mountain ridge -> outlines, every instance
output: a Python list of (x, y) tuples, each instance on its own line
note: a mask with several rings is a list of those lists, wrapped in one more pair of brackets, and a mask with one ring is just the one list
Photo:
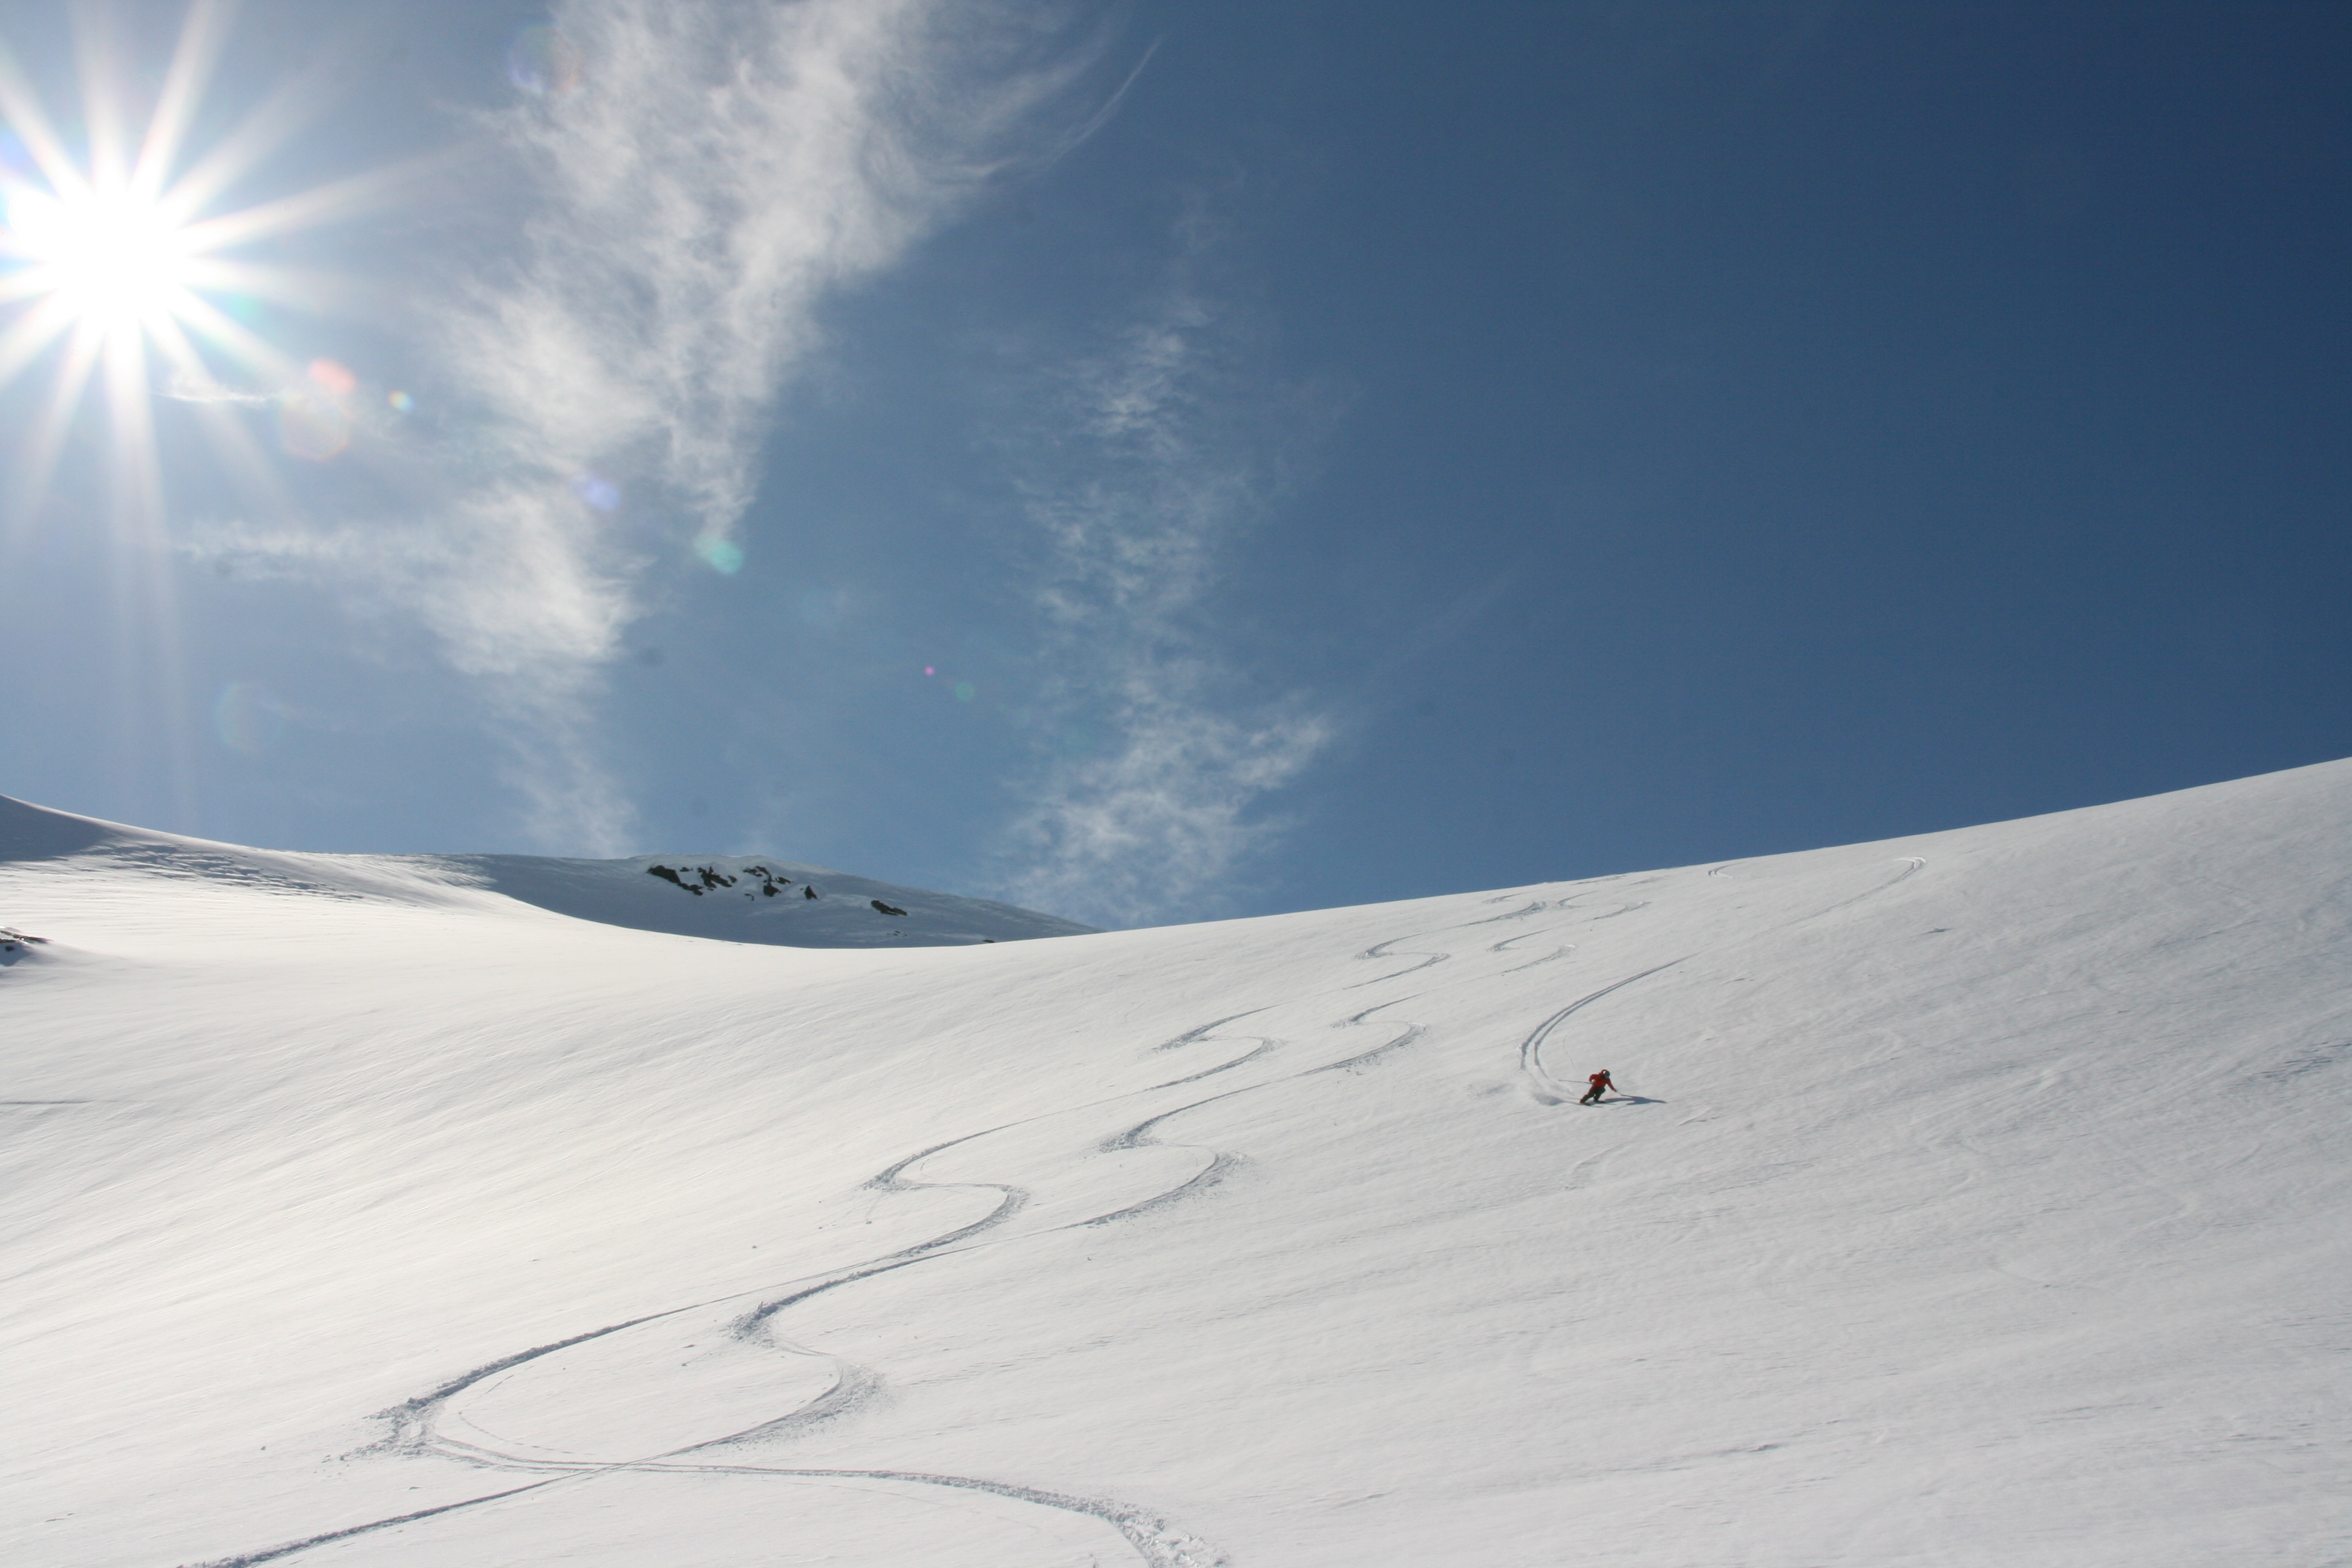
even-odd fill
[[(971, 945), (1092, 933), (1094, 927), (1009, 904), (877, 880), (823, 867), (762, 856), (639, 856), (607, 859), (467, 853), (395, 855), (268, 850), (146, 829), (70, 814), (0, 795), (0, 860), (37, 861), (94, 854), (136, 857), (162, 870), (174, 866), (213, 875), (232, 865), (294, 885), (339, 886), (358, 893), (436, 884), (493, 894), (572, 918), (636, 930), (742, 942), (816, 948)], [(710, 868), (708, 887), (679, 880), (680, 869)], [(771, 873), (747, 889), (735, 884), (752, 867)]]

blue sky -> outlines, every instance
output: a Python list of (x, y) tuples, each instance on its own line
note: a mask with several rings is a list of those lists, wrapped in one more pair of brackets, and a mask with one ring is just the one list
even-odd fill
[[(1136, 4), (1115, 7), (889, 3), (301, 5), (256, 0), (236, 11), (0, 5), (10, 54), (11, 342), (32, 346), (0, 397), (0, 794), (240, 842), (330, 850), (758, 851), (1125, 924), (1370, 900), (1870, 839), (2131, 796), (2352, 753), (2346, 422), (2352, 19), (2334, 5)], [(196, 372), (133, 324), (69, 405), (58, 389), (79, 327), (40, 344), (25, 321), (48, 300), (32, 103), (78, 167), (172, 101), (188, 104), (172, 177), (221, 156), (194, 222), (262, 210), (214, 272), (177, 279), (244, 337), (183, 329)]]

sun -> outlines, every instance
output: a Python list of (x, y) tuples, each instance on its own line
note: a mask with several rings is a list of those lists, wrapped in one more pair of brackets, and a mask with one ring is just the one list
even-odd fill
[(40, 365), (49, 368), (48, 394), (24, 426), (8, 490), (21, 514), (29, 514), (46, 486), (86, 395), (98, 383), (111, 427), (110, 478), (120, 507), (152, 517), (163, 502), (152, 409), (157, 395), (191, 403), (239, 482), (272, 490), (271, 468), (246, 411), (324, 397), (299, 360), (279, 351), (238, 319), (262, 300), (309, 306), (320, 280), (270, 263), (257, 246), (377, 206), (415, 171), (387, 170), (220, 213), (219, 198), (302, 126), (306, 95), (295, 82), (268, 96), (211, 146), (192, 146), (189, 133), (226, 36), (231, 8), (224, 0), (192, 0), (160, 86), (110, 53), (103, 29), (82, 37), (80, 128), (70, 140), (50, 114), (32, 79), (2, 44), (0, 50), (0, 390)]
[(110, 333), (185, 317), (194, 300), (188, 289), (197, 276), (191, 237), (162, 203), (128, 191), (80, 191), (63, 198), (38, 190), (21, 188), (9, 194), (5, 206), (7, 247), (26, 264), (13, 280), (10, 292), (29, 298), (54, 297), (69, 322)]

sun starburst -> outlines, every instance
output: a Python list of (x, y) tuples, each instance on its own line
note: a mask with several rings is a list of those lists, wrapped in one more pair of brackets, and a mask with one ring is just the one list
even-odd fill
[[(325, 395), (301, 367), (222, 307), (229, 300), (305, 300), (317, 281), (253, 253), (266, 242), (376, 204), (393, 181), (386, 172), (207, 216), (207, 208), (301, 124), (304, 95), (298, 83), (278, 90), (210, 148), (192, 149), (188, 132), (223, 47), (229, 8), (218, 0), (194, 0), (158, 93), (139, 104), (101, 32), (81, 37), (82, 133), (77, 142), (62, 134), (32, 79), (0, 45), (0, 120), (23, 154), (0, 171), (0, 303), (10, 318), (0, 333), (0, 389), (44, 363), (51, 368), (48, 392), (26, 430), (12, 489), (18, 508), (30, 508), (45, 489), (61, 444), (94, 380), (100, 380), (112, 430), (110, 477), (118, 506), (152, 517), (162, 500), (150, 406), (158, 369), (174, 388), (215, 388), (221, 396), (194, 399), (219, 452), (240, 479), (272, 489), (268, 463), (239, 408)], [(137, 107), (146, 109), (144, 126), (132, 135)]]

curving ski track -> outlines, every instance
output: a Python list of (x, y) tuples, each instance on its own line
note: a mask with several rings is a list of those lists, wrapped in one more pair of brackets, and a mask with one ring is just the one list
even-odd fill
[[(1560, 945), (1549, 952), (1499, 972), (1499, 975), (1514, 973), (1564, 958), (1575, 951), (1575, 943)], [(1517, 943), (1567, 928), (1561, 925), (1517, 934), (1490, 944), (1487, 951), (1494, 953), (1507, 953)]]
[[(1409, 1023), (1400, 1033), (1381, 1045), (1311, 1070), (1315, 1072), (1360, 1072), (1392, 1053), (1411, 1046), (1427, 1034), (1424, 1026)], [(1372, 1014), (1413, 999), (1408, 996), (1379, 1004), (1334, 1023), (1334, 1028), (1370, 1026), (1364, 1022)]]
[(1907, 856), (1894, 858), (1906, 862), (1905, 869), (1881, 884), (1800, 918), (1798, 923), (1818, 918), (1885, 892), (1923, 869), (1927, 862), (1923, 857)]
[[(1261, 1065), (1295, 1042), (1272, 1034), (1221, 1034), (1276, 1003), (1212, 1019), (1149, 1049), (1155, 1054), (1231, 1039), (1251, 1047), (1211, 1066), (1098, 1101), (1052, 1111), (927, 1146), (891, 1163), (862, 1184), (879, 1194), (965, 1190), (996, 1194), (987, 1213), (907, 1247), (785, 1286), (778, 1295), (756, 1292), (725, 1328), (736, 1339), (831, 1363), (828, 1385), (794, 1407), (740, 1430), (643, 1458), (615, 1460), (519, 1452), (458, 1437), (440, 1428), (455, 1400), (487, 1381), (572, 1348), (747, 1298), (725, 1298), (663, 1310), (519, 1352), (481, 1366), (381, 1414), (393, 1429), (373, 1451), (434, 1455), (481, 1467), (541, 1477), (476, 1497), (346, 1527), (191, 1567), (249, 1568), (358, 1536), (554, 1486), (625, 1471), (728, 1475), (789, 1480), (867, 1479), (980, 1492), (1096, 1520), (1117, 1532), (1145, 1568), (1232, 1568), (1223, 1550), (1138, 1505), (986, 1478), (908, 1470), (758, 1465), (721, 1459), (712, 1451), (748, 1441), (794, 1437), (858, 1409), (882, 1387), (880, 1373), (774, 1338), (773, 1320), (798, 1304), (884, 1274), (1055, 1231), (1119, 1223), (1197, 1195), (1218, 1184), (1240, 1156), (1202, 1146), (1201, 1169), (1155, 1194), (1043, 1227), (1013, 1224), (1034, 1203), (1031, 1190), (1009, 1181), (925, 1182), (912, 1173), (925, 1160), (1041, 1121), (1094, 1112)], [(1222, 1100), (1315, 1074), (1363, 1071), (1426, 1037), (1426, 1026), (1404, 1020), (1373, 1023), (1374, 1016), (1413, 1000), (1409, 994), (1354, 1011), (1329, 1026), (1389, 1030), (1388, 1037), (1366, 1050), (1269, 1075), (1244, 1073), (1242, 1082), (1158, 1109), (1088, 1145), (1091, 1153), (1190, 1146), (1162, 1142), (1159, 1131), (1176, 1117)], [(1538, 1102), (1559, 1105), (1577, 1097), (1576, 1088), (1553, 1079), (1541, 1061), (1544, 1045), (1568, 1019), (1605, 996), (1687, 961), (1689, 953), (1594, 989), (1542, 1019), (1520, 1043), (1521, 1070)], [(1359, 962), (1409, 955), (1420, 962), (1339, 989), (1360, 989), (1426, 971), (1456, 956), (1438, 948), (1397, 951), (1402, 942), (1436, 935), (1423, 931), (1379, 942), (1354, 955)], [(1534, 899), (1513, 910), (1441, 930), (1462, 930), (1580, 908), (1574, 900)], [(1907, 856), (1897, 875), (1791, 922), (1811, 921), (1884, 892), (1924, 868), (1924, 858)], [(1515, 946), (1568, 928), (1556, 924), (1508, 935), (1486, 946), (1488, 953), (1512, 956)], [(1489, 979), (1566, 958), (1577, 949), (1568, 943)], [(1613, 920), (1648, 906), (1644, 900), (1580, 916), (1584, 922)], [(1729, 881), (1738, 862), (1728, 862), (1706, 873)]]
[(1552, 1078), (1541, 1065), (1540, 1051), (1545, 1039), (1560, 1025), (1582, 1008), (1623, 987), (1685, 961), (1678, 958), (1627, 976), (1586, 995), (1550, 1015), (1523, 1040), (1520, 1055), (1522, 1068), (1539, 1103), (1560, 1104), (1577, 1097), (1571, 1088)]
[[(1376, 978), (1352, 983), (1346, 989), (1361, 988), (1419, 972), (1447, 961), (1454, 955), (1447, 952), (1418, 953), (1423, 962)], [(1378, 943), (1355, 955), (1360, 960), (1379, 960), (1390, 956), (1390, 950), (1411, 937), (1400, 937)]]
[[(394, 1428), (374, 1451), (436, 1456), (489, 1468), (542, 1474), (548, 1479), (196, 1564), (191, 1568), (247, 1568), (352, 1538), (560, 1483), (622, 1472), (692, 1472), (805, 1479), (867, 1479), (982, 1492), (1097, 1519), (1117, 1531), (1147, 1568), (1230, 1568), (1231, 1559), (1222, 1549), (1141, 1506), (1113, 1499), (1088, 1498), (986, 1478), (924, 1472), (690, 1461), (686, 1456), (750, 1440), (790, 1435), (853, 1410), (881, 1385), (878, 1374), (836, 1357), (831, 1386), (798, 1408), (732, 1433), (644, 1458), (614, 1461), (523, 1454), (456, 1438), (439, 1430), (440, 1418), (456, 1397), (495, 1376), (556, 1352), (725, 1301), (724, 1298), (651, 1313), (501, 1357), (381, 1414)], [(967, 1251), (977, 1237), (1003, 1226), (1028, 1205), (1029, 1191), (1006, 1183), (923, 1183), (906, 1174), (924, 1159), (1024, 1123), (1013, 1123), (928, 1147), (894, 1163), (864, 1184), (881, 1193), (976, 1188), (1000, 1194), (989, 1214), (906, 1247), (800, 1283), (787, 1293), (752, 1307), (730, 1325), (735, 1338), (755, 1340), (776, 1315), (800, 1302), (878, 1275)], [(1111, 1223), (1208, 1186), (1230, 1158), (1213, 1154), (1207, 1170), (1150, 1199), (1051, 1229)], [(1242, 1090), (1235, 1089), (1160, 1112), (1101, 1144), (1102, 1149), (1141, 1147), (1156, 1122)], [(1213, 1038), (1214, 1022), (1192, 1032), (1188, 1040)], [(1213, 1072), (1264, 1053), (1271, 1041)]]
[[(775, 1466), (692, 1459), (688, 1457), (750, 1440), (793, 1436), (853, 1411), (882, 1386), (879, 1373), (835, 1357), (828, 1388), (799, 1406), (744, 1429), (653, 1456), (620, 1461), (520, 1453), (457, 1437), (439, 1428), (454, 1400), (488, 1380), (566, 1350), (741, 1298), (719, 1298), (649, 1313), (516, 1352), (458, 1376), (381, 1414), (393, 1429), (372, 1451), (440, 1457), (471, 1465), (544, 1477), (472, 1498), (327, 1531), (188, 1568), (249, 1568), (362, 1535), (558, 1485), (622, 1472), (686, 1472), (805, 1480), (863, 1479), (978, 1491), (1096, 1519), (1118, 1532), (1145, 1568), (1232, 1568), (1223, 1549), (1142, 1507), (1118, 1500), (1089, 1498), (987, 1478), (913, 1471)], [(1261, 1007), (1214, 1018), (1150, 1049), (1159, 1052), (1230, 1038), (1253, 1042), (1251, 1048), (1213, 1065), (1124, 1095), (964, 1135), (912, 1152), (876, 1173), (863, 1186), (885, 1194), (966, 1189), (997, 1194), (989, 1213), (908, 1247), (801, 1281), (739, 1313), (726, 1331), (747, 1342), (768, 1338), (774, 1319), (796, 1304), (889, 1272), (1045, 1232), (1001, 1234), (1034, 1200), (1029, 1189), (1006, 1182), (927, 1183), (910, 1173), (927, 1159), (1019, 1127), (1196, 1083), (1262, 1061), (1291, 1042), (1272, 1035), (1222, 1036), (1218, 1031), (1268, 1009)], [(1146, 1116), (1093, 1144), (1098, 1153), (1163, 1146), (1157, 1130), (1185, 1112), (1250, 1091), (1321, 1072), (1360, 1072), (1425, 1037), (1425, 1026), (1403, 1021), (1390, 1037), (1369, 1049), (1201, 1096)], [(1205, 1163), (1195, 1174), (1154, 1194), (1045, 1230), (1109, 1225), (1190, 1198), (1215, 1185), (1239, 1156), (1204, 1148)], [(1412, 999), (1402, 996), (1335, 1020), (1333, 1027), (1371, 1027), (1370, 1016)], [(1448, 962), (1451, 951), (1429, 951), (1412, 968), (1341, 988), (1357, 988)], [(1518, 910), (1465, 923), (1475, 925), (1522, 919), (1556, 905), (1538, 899)], [(1410, 937), (1398, 937), (1356, 955), (1376, 961)], [(824, 1355), (775, 1342), (786, 1354)], [(1495, 952), (1539, 931), (1494, 943)]]
[(559, 1461), (484, 1460), (508, 1468), (557, 1471), (542, 1479), (478, 1497), (330, 1531), (246, 1553), (190, 1564), (187, 1568), (247, 1568), (352, 1538), (578, 1479), (621, 1472), (758, 1476), (791, 1479), (872, 1479), (979, 1491), (1096, 1519), (1118, 1531), (1148, 1568), (1232, 1568), (1232, 1558), (1220, 1549), (1150, 1511), (1132, 1505), (970, 1477), (888, 1469), (765, 1467), (751, 1465), (679, 1462), (665, 1458), (616, 1464), (567, 1463)]
[[(1520, 1051), (1522, 1071), (1538, 1102), (1557, 1105), (1580, 1097), (1573, 1087), (1553, 1078), (1541, 1064), (1541, 1047), (1552, 1032), (1580, 1009), (1619, 989), (1678, 964), (1696, 955), (1689, 954), (1629, 975), (1580, 998), (1548, 1016), (1523, 1040)], [(1919, 856), (1895, 857), (1906, 863), (1903, 870), (1884, 881), (1789, 922), (1792, 925), (1813, 920), (1885, 892), (1924, 868), (1927, 862)], [(1706, 877), (1735, 881), (1734, 868), (1744, 863), (1734, 861), (1710, 868)], [(1647, 906), (1636, 901), (1591, 919), (1606, 921)], [(1489, 951), (1504, 952), (1517, 937), (1494, 944)], [(1549, 957), (1564, 956), (1569, 948)]]
[[(196, 1565), (200, 1568), (249, 1568), (352, 1537), (562, 1484), (624, 1471), (730, 1475), (782, 1480), (868, 1479), (981, 1492), (1097, 1520), (1117, 1532), (1145, 1568), (1231, 1568), (1224, 1551), (1139, 1505), (987, 1478), (909, 1470), (761, 1465), (720, 1459), (714, 1451), (748, 1441), (795, 1436), (857, 1409), (883, 1385), (875, 1371), (772, 1338), (773, 1321), (797, 1304), (887, 1273), (1055, 1231), (1126, 1221), (1206, 1192), (1240, 1161), (1236, 1154), (1202, 1147), (1202, 1166), (1192, 1175), (1145, 1197), (1043, 1227), (1013, 1226), (1035, 1197), (1027, 1187), (1003, 1181), (926, 1182), (912, 1173), (927, 1160), (1054, 1117), (1075, 1116), (1232, 1074), (1270, 1059), (1294, 1042), (1272, 1034), (1220, 1032), (1271, 1008), (1270, 1005), (1216, 1017), (1151, 1047), (1155, 1054), (1231, 1039), (1250, 1047), (1204, 1068), (1111, 1098), (966, 1134), (908, 1153), (867, 1179), (865, 1188), (883, 1194), (965, 1190), (995, 1194), (988, 1212), (904, 1247), (792, 1284), (738, 1312), (726, 1331), (785, 1353), (829, 1360), (832, 1374), (825, 1389), (790, 1410), (735, 1432), (647, 1457), (617, 1461), (514, 1451), (457, 1437), (440, 1429), (440, 1419), (458, 1396), (493, 1378), (562, 1351), (727, 1302), (703, 1301), (649, 1313), (499, 1358), (382, 1414), (394, 1428), (376, 1450), (437, 1457), (542, 1478), (427, 1510), (411, 1511)], [(1171, 1146), (1159, 1134), (1174, 1118), (1219, 1101), (1314, 1074), (1363, 1071), (1426, 1037), (1426, 1026), (1406, 1020), (1375, 1023), (1374, 1016), (1414, 999), (1403, 995), (1349, 1013), (1330, 1027), (1382, 1029), (1388, 1037), (1368, 1049), (1271, 1075), (1244, 1074), (1244, 1081), (1158, 1109), (1090, 1144), (1093, 1153)], [(1542, 1065), (1542, 1047), (1569, 1018), (1609, 994), (1688, 960), (1686, 955), (1624, 976), (1552, 1012), (1524, 1038), (1520, 1052), (1523, 1073), (1539, 1102), (1558, 1105), (1576, 1097)], [(1355, 955), (1360, 962), (1410, 955), (1420, 962), (1339, 989), (1360, 989), (1425, 971), (1457, 956), (1444, 948), (1398, 949), (1427, 932), (1378, 942)], [(1579, 908), (1574, 901), (1536, 899), (1513, 910), (1442, 929), (1467, 929)], [(1893, 879), (1801, 918), (1810, 921), (1884, 891), (1922, 868), (1925, 861), (1908, 857), (1909, 864)], [(1506, 936), (1485, 946), (1489, 953), (1512, 956), (1517, 945), (1568, 928), (1556, 924)], [(1586, 922), (1616, 919), (1648, 905), (1633, 900), (1581, 918)], [(1568, 943), (1498, 976), (1565, 958), (1576, 949)], [(1728, 879), (1735, 861), (1707, 873)]]

